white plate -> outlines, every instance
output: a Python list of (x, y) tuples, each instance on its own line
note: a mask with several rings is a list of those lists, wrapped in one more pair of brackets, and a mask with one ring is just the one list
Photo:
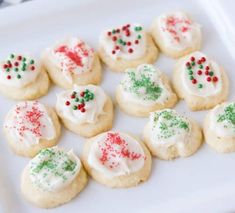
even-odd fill
[[(90, 179), (89, 184), (81, 194), (69, 203), (55, 209), (47, 210), (41, 210), (31, 205), (24, 200), (20, 192), (20, 173), (30, 159), (15, 156), (8, 148), (6, 141), (1, 131), (0, 136), (0, 211), (5, 212), (36, 213), (53, 212), (108, 212), (117, 213), (136, 212), (198, 212), (202, 210), (209, 212), (235, 210), (234, 196), (235, 192), (235, 171), (233, 167), (235, 162), (235, 154), (218, 154), (204, 144), (193, 156), (168, 162), (154, 159), (151, 177), (147, 182), (136, 187), (127, 189), (111, 189), (97, 183)], [(232, 59), (235, 48), (231, 48), (234, 30), (231, 26), (231, 18), (235, 18), (232, 8), (233, 0), (227, 1), (221, 6), (219, 1), (200, 2), (184, 0), (177, 1), (159, 0), (132, 1), (122, 0), (112, 1), (108, 0), (98, 1), (72, 1), (41, 0), (26, 3), (0, 10), (0, 58), (5, 58), (10, 52), (31, 52), (38, 56), (43, 49), (55, 41), (70, 35), (75, 35), (85, 40), (96, 48), (100, 31), (109, 27), (130, 22), (137, 22), (142, 23), (148, 28), (153, 18), (164, 12), (179, 9), (183, 9), (192, 15), (203, 27), (203, 46), (202, 51), (218, 61), (226, 69), (231, 81), (235, 81), (235, 64)], [(135, 134), (139, 137), (147, 120), (126, 115), (116, 108), (113, 128)], [(63, 129), (62, 135), (59, 145), (68, 148), (73, 148), (78, 155), (80, 155), (84, 139)], [(114, 97), (115, 88), (123, 75), (104, 70), (102, 86), (108, 94)], [(162, 70), (167, 73), (170, 78), (175, 61), (162, 55), (155, 64)], [(182, 100), (176, 108), (179, 112), (195, 119), (201, 123), (206, 112), (190, 112)], [(2, 126), (4, 116), (15, 102), (0, 96), (0, 121)], [(55, 94), (62, 89), (53, 86), (48, 95), (39, 100), (53, 106), (56, 99)], [(231, 83), (229, 100), (235, 100), (234, 84)]]

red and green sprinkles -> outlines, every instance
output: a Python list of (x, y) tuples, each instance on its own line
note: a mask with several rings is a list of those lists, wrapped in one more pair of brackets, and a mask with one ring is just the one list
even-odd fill
[(124, 159), (132, 161), (140, 160), (142, 157), (145, 161), (146, 157), (140, 153), (132, 151), (128, 148), (128, 144), (126, 140), (124, 138), (123, 139), (119, 133), (116, 133), (108, 132), (106, 138), (104, 142), (105, 143), (99, 144), (99, 149), (101, 153), (99, 159), (101, 163), (111, 169), (118, 167), (121, 163), (117, 160), (120, 159)]
[(69, 107), (72, 107), (73, 110), (79, 110), (83, 113), (86, 112), (86, 103), (93, 100), (94, 98), (95, 97), (93, 91), (92, 93), (89, 89), (85, 89), (87, 90), (84, 90), (79, 93), (75, 91), (74, 90), (70, 96), (70, 99), (65, 102), (65, 105)]
[(34, 71), (35, 69), (35, 61), (32, 59), (27, 58), (21, 55), (10, 54), (7, 61), (2, 65), (2, 71), (6, 73), (6, 79), (10, 80), (14, 78), (19, 79), (21, 79), (24, 72), (29, 71)]
[(193, 56), (192, 55), (188, 61), (187, 61), (185, 65), (187, 70), (189, 80), (190, 80), (193, 85), (197, 85), (198, 88), (201, 89), (205, 86), (199, 81), (199, 77), (204, 77), (208, 83), (216, 83), (220, 80), (219, 79), (214, 73), (211, 67), (211, 66), (208, 65), (206, 57), (203, 57), (197, 58)]
[[(130, 24), (126, 24), (119, 28), (115, 28), (107, 32), (107, 35), (109, 39), (113, 41), (114, 44), (111, 54), (115, 55), (116, 53), (121, 51), (124, 52), (131, 54), (133, 53), (137, 45), (141, 42), (142, 36), (141, 34), (143, 30), (142, 26), (136, 26), (133, 28), (134, 30), (131, 29), (131, 25)], [(134, 40), (130, 40), (133, 39), (134, 34)]]

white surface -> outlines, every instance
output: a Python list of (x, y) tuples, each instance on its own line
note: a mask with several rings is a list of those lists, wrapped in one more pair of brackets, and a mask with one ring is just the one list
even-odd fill
[[(27, 158), (19, 157), (11, 153), (1, 130), (0, 140), (0, 212), (46, 213), (77, 212), (103, 212), (121, 213), (132, 212), (138, 213), (153, 212), (230, 212), (235, 210), (235, 171), (233, 167), (235, 162), (235, 153), (227, 154), (219, 154), (213, 151), (205, 143), (199, 151), (189, 158), (175, 160), (170, 162), (153, 159), (153, 165), (152, 174), (149, 180), (140, 186), (128, 189), (110, 189), (97, 183), (90, 179), (88, 186), (79, 196), (66, 205), (50, 210), (42, 210), (34, 207), (23, 199), (20, 193), (20, 175), (22, 170), (28, 162)], [(192, 15), (203, 27), (203, 51), (223, 65), (227, 72), (231, 81), (235, 82), (235, 75), (233, 58), (234, 54), (230, 37), (232, 32), (231, 25), (225, 20), (235, 20), (232, 8), (233, 1), (224, 1), (223, 6), (230, 15), (221, 19), (221, 12), (207, 12), (216, 8), (220, 1), (204, 1), (194, 2), (186, 0), (175, 1), (163, 0), (128, 1), (124, 0), (112, 1), (108, 0), (98, 1), (89, 0), (85, 1), (69, 0), (71, 1), (42, 0), (29, 2), (0, 10), (0, 58), (4, 58), (11, 52), (30, 51), (38, 56), (43, 49), (53, 43), (58, 39), (62, 39), (68, 35), (75, 35), (87, 41), (90, 45), (97, 47), (99, 33), (105, 28), (130, 22), (144, 23), (145, 27), (149, 27), (154, 17), (164, 12), (179, 9), (183, 9)], [(136, 118), (126, 115), (116, 108), (115, 114), (114, 129), (133, 133), (140, 136), (147, 119)], [(73, 148), (78, 155), (80, 155), (84, 139), (63, 129), (63, 133), (59, 145), (68, 148)], [(103, 78), (102, 86), (113, 98), (115, 89), (123, 74), (118, 74), (105, 70)], [(175, 61), (161, 54), (155, 65), (170, 76)], [(182, 100), (177, 106), (176, 110), (193, 118), (201, 123), (207, 111), (199, 112), (190, 112)], [(15, 102), (0, 96), (0, 121), (2, 126), (4, 116)], [(55, 94), (62, 89), (53, 86), (46, 97), (41, 98), (42, 102), (54, 106), (56, 98)], [(235, 85), (231, 83), (229, 100), (235, 100)], [(224, 11), (218, 5), (219, 10)], [(223, 27), (223, 30), (217, 30)], [(220, 17), (216, 18), (219, 13)]]

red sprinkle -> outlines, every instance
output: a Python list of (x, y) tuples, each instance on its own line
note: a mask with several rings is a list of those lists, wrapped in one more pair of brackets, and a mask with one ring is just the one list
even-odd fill
[(211, 68), (208, 66), (206, 66), (205, 69), (208, 70)]
[(209, 75), (209, 71), (207, 69), (205, 72), (205, 75)]
[(137, 40), (135, 40), (135, 44), (138, 44), (140, 42)]
[(3, 66), (4, 69), (8, 68), (8, 66), (9, 65), (5, 64)]
[(131, 46), (131, 42), (128, 41), (127, 44), (129, 46)]
[(129, 51), (127, 52), (132, 53), (133, 51), (133, 49), (131, 48), (127, 50)]
[(67, 101), (66, 100), (65, 105), (69, 106), (71, 104), (69, 103), (71, 102)]
[(117, 39), (116, 35), (115, 37), (114, 35), (112, 38), (113, 41), (116, 41)]
[(74, 99), (75, 97), (75, 95), (73, 93), (71, 96), (71, 99)]
[(207, 81), (210, 82), (211, 81), (211, 77), (207, 77)]
[(205, 56), (204, 58), (203, 56), (201, 59), (202, 62), (205, 62), (206, 60)]
[(109, 31), (108, 33), (107, 31), (107, 35), (110, 36), (113, 34)]
[(85, 108), (81, 108), (80, 112), (81, 111), (83, 113), (86, 111)]
[(15, 61), (14, 66), (18, 66), (19, 64), (20, 63), (16, 62)]
[(213, 78), (213, 82), (217, 82), (218, 81), (218, 77), (214, 76)]
[(197, 74), (200, 75), (202, 75), (202, 71), (200, 70), (198, 70)]
[(7, 79), (11, 79), (11, 76), (9, 75), (8, 74)]
[(34, 66), (31, 66), (31, 69), (32, 71), (36, 69), (35, 68)]
[(117, 52), (114, 50), (112, 50), (112, 54), (115, 54)]
[(195, 57), (192, 56), (190, 59), (191, 61), (195, 61)]
[(84, 97), (85, 93), (86, 92), (81, 92), (80, 95), (82, 97)]
[(118, 50), (121, 48), (118, 46), (116, 46), (115, 49)]
[(188, 68), (190, 66), (190, 62), (187, 62), (186, 65)]
[(197, 63), (200, 64), (203, 62), (200, 60), (198, 60)]
[(22, 56), (18, 56), (17, 58), (19, 61), (22, 60)]
[(192, 83), (195, 84), (197, 83), (197, 80), (196, 79), (192, 79)]

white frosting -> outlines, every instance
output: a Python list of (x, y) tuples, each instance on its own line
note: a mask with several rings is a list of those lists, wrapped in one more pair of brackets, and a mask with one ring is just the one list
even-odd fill
[(77, 156), (72, 151), (66, 152), (56, 147), (44, 149), (39, 152), (39, 154), (30, 161), (28, 166), (29, 170), (29, 177), (33, 185), (37, 187), (40, 191), (58, 191), (62, 189), (68, 185), (72, 182), (79, 172), (81, 168), (81, 163)]
[(179, 51), (189, 47), (193, 46), (195, 42), (195, 40), (200, 39), (201, 29), (200, 25), (199, 25), (191, 20), (190, 19), (185, 13), (181, 12), (174, 12), (172, 13), (164, 14), (157, 18), (156, 22), (155, 23), (155, 27), (158, 26), (159, 31), (161, 35), (164, 43), (166, 47), (171, 48), (169, 49), (179, 50)]
[(44, 139), (49, 140), (53, 139), (56, 135), (54, 126), (52, 120), (48, 114), (45, 107), (37, 101), (26, 101), (18, 103), (15, 107), (11, 109), (4, 124), (4, 127), (10, 135), (12, 140), (13, 140), (17, 143), (23, 143), (28, 146), (34, 145), (39, 143), (40, 139)]
[[(57, 111), (60, 116), (67, 119), (72, 122), (77, 124), (90, 123), (96, 123), (98, 119), (99, 115), (104, 114), (104, 113), (103, 109), (107, 99), (107, 97), (103, 90), (99, 87), (94, 85), (80, 86), (76, 86), (75, 84), (74, 89), (70, 90), (64, 91), (57, 95), (57, 99), (56, 108)], [(75, 107), (82, 103), (80, 103), (81, 98), (80, 93), (86, 90), (90, 90), (89, 91), (94, 94), (93, 99), (86, 102), (85, 100), (85, 112), (81, 112), (83, 111), (77, 109), (75, 110), (73, 109), (74, 105)], [(71, 96), (73, 92), (76, 92), (79, 99), (79, 100), (80, 101), (76, 102), (74, 97), (72, 100)], [(70, 105), (66, 105), (67, 101), (69, 101)]]
[[(185, 90), (189, 94), (198, 96), (202, 97), (206, 97), (218, 94), (222, 89), (222, 85), (221, 72), (219, 65), (214, 61), (206, 57), (203, 53), (199, 52), (194, 52), (188, 56), (182, 61), (180, 66), (179, 69), (181, 69), (181, 76), (182, 84)], [(201, 58), (205, 56), (206, 60), (203, 64), (203, 68), (202, 69), (200, 69), (198, 64), (195, 65), (192, 70), (193, 70), (193, 75), (197, 82), (196, 84), (193, 84), (192, 81), (189, 76), (189, 71), (186, 65), (186, 63), (191, 60), (190, 59), (192, 56), (195, 57), (195, 62)], [(208, 66), (210, 67), (210, 71), (213, 71), (214, 75), (211, 77), (210, 75), (206, 75), (206, 69), (204, 69)], [(218, 80), (216, 82), (212, 81), (213, 77), (217, 77)], [(202, 74), (200, 75), (199, 76), (197, 72), (201, 70)], [(211, 78), (211, 81), (208, 82), (207, 77)], [(199, 84), (201, 84), (203, 88), (199, 88)]]
[[(100, 45), (104, 50), (108, 56), (115, 60), (121, 59), (132, 60), (137, 59), (141, 57), (145, 54), (147, 47), (146, 34), (144, 30), (143, 29), (142, 25), (138, 24), (131, 24), (130, 26), (128, 25), (122, 26), (115, 29), (110, 29), (106, 30), (101, 33), (99, 41), (100, 41)], [(121, 41), (126, 43), (125, 46)], [(114, 34), (113, 30), (116, 30)], [(111, 33), (111, 35), (108, 34)], [(115, 40), (113, 39), (116, 38)]]
[[(27, 55), (12, 55), (15, 56), (11, 58), (10, 56), (4, 61), (0, 62), (0, 83), (6, 86), (17, 88), (22, 88), (35, 81), (40, 71), (40, 68), (38, 64), (35, 64), (35, 62), (31, 57)], [(21, 57), (21, 60), (17, 60), (19, 56)], [(31, 60), (33, 60), (33, 64), (30, 64)], [(8, 66), (5, 69), (4, 66)]]
[(88, 164), (94, 169), (101, 173), (105, 176), (110, 178), (118, 176), (127, 175), (139, 171), (144, 166), (146, 157), (144, 151), (139, 143), (133, 138), (123, 133), (119, 133), (110, 132), (104, 133), (99, 135), (95, 140), (91, 146), (88, 155)]
[(141, 64), (143, 65), (139, 65), (136, 69), (132, 68), (133, 69), (127, 69), (123, 79), (120, 84), (121, 94), (122, 92), (122, 97), (125, 101), (134, 103), (145, 106), (151, 106), (157, 104), (155, 103), (160, 103), (162, 104), (168, 99), (170, 95), (170, 91), (168, 91), (166, 87), (163, 83), (161, 79), (161, 74), (160, 70), (159, 70), (152, 65), (148, 64)]
[(209, 123), (210, 121), (209, 127), (211, 131), (219, 137), (235, 137), (235, 103), (230, 103), (228, 104), (224, 104), (216, 106), (215, 108), (211, 110), (209, 117)]
[(188, 120), (184, 117), (179, 115), (175, 110), (167, 109), (164, 110), (150, 113), (150, 120), (149, 124), (150, 128), (150, 140), (152, 144), (156, 146), (161, 145), (168, 146), (185, 143), (188, 141), (190, 133), (190, 124)]
[(65, 80), (69, 82), (69, 83), (73, 83), (73, 75), (79, 77), (80, 74), (85, 73), (90, 71), (93, 65), (94, 59), (94, 50), (85, 43), (85, 42), (78, 39), (74, 37), (73, 37), (61, 42), (54, 47), (53, 48), (49, 48), (46, 50), (48, 54), (53, 65), (60, 69), (65, 78)]

